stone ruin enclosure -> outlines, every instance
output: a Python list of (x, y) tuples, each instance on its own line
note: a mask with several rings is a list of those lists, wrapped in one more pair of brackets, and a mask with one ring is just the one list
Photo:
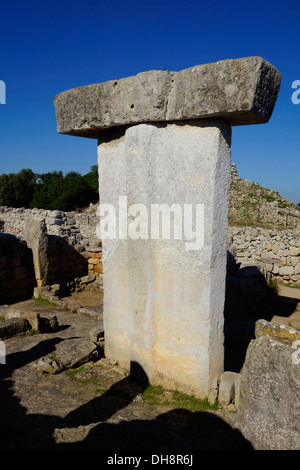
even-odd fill
[(0, 297), (1, 303), (12, 303), (33, 297), (35, 287), (41, 287), (59, 284), (61, 294), (80, 288), (91, 287), (91, 283), (94, 282), (94, 287), (102, 285), (102, 251), (101, 242), (88, 230), (80, 229), (80, 224), (76, 221), (74, 212), (68, 213), (58, 211), (18, 208), (0, 207)]
[[(119, 220), (117, 237), (102, 238), (104, 280), (104, 323), (106, 356), (130, 367), (133, 374), (143, 374), (151, 384), (158, 384), (201, 397), (212, 397), (216, 382), (224, 371), (224, 306), (227, 250), (228, 216), (231, 159), (230, 154), (231, 126), (266, 123), (270, 120), (280, 87), (280, 74), (274, 66), (259, 57), (249, 57), (196, 66), (176, 72), (154, 70), (131, 77), (81, 87), (62, 92), (55, 99), (58, 133), (97, 139), (100, 195), (100, 203), (111, 205), (117, 209), (124, 199), (131, 211), (127, 233)], [(161, 235), (134, 239), (127, 235), (138, 225), (138, 208), (142, 205), (151, 213), (152, 205), (163, 205), (200, 205), (203, 209), (203, 234), (198, 249), (186, 249), (186, 237), (165, 239)]]

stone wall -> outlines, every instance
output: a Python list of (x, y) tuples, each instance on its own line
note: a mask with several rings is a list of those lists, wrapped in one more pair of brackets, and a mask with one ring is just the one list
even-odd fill
[[(77, 212), (68, 212), (33, 209), (0, 207), (0, 231), (23, 237), (26, 223), (30, 219), (45, 219), (48, 234), (62, 237), (70, 245), (74, 246), (87, 261), (89, 274), (103, 275), (101, 258), (102, 250), (97, 242), (96, 229), (98, 220), (97, 213), (98, 204), (91, 204), (88, 208)], [(300, 229), (269, 229), (246, 227), (229, 227), (229, 236), (236, 262), (257, 264), (263, 266), (269, 274), (287, 283), (300, 285)], [(52, 278), (64, 268), (72, 265), (74, 256), (66, 253), (70, 248), (64, 247), (56, 241), (56, 254), (51, 255), (49, 268)], [(75, 271), (81, 272), (79, 267), (80, 263), (73, 265)], [(58, 269), (59, 259), (66, 258)], [(59, 278), (64, 274), (62, 270)], [(49, 249), (53, 253), (53, 247)], [(64, 250), (65, 255), (61, 255)]]
[(264, 266), (268, 274), (274, 276), (275, 278), (290, 284), (300, 285), (300, 230), (271, 230), (259, 228), (243, 227), (229, 227), (229, 243), (231, 246), (230, 250), (234, 256), (236, 261), (247, 264), (251, 263)]
[(69, 244), (74, 245), (81, 242), (82, 236), (79, 226), (75, 218), (75, 212), (64, 212), (56, 210), (31, 209), (19, 208), (12, 208), (4, 206), (0, 206), (0, 231), (16, 235), (23, 236), (25, 228), (26, 222), (32, 218), (39, 220), (45, 219), (48, 234), (53, 235), (57, 235), (63, 237)]
[(34, 284), (34, 277), (32, 255), (31, 251), (27, 246), (26, 242), (21, 240), (17, 237), (9, 234), (0, 233), (0, 303), (9, 303), (21, 300), (32, 296)]
[(82, 210), (75, 211), (75, 216), (77, 224), (80, 228), (80, 232), (83, 239), (96, 238), (96, 228), (99, 221), (97, 215), (97, 209), (100, 204), (90, 204), (90, 206)]

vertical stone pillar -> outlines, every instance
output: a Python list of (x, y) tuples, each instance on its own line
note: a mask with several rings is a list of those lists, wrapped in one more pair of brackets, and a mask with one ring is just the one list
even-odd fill
[[(117, 240), (103, 239), (104, 293), (104, 315), (106, 342), (106, 355), (128, 364), (139, 364), (152, 383), (207, 397), (212, 382), (223, 372), (223, 316), (227, 247), (227, 229), (230, 177), (230, 127), (224, 121), (192, 121), (163, 124), (139, 124), (130, 127), (122, 134), (107, 142), (99, 141), (98, 158), (101, 195), (101, 204), (111, 203), (116, 208), (117, 222)], [(122, 200), (127, 204), (128, 217), (126, 234), (119, 231), (122, 220)], [(155, 215), (158, 205), (161, 210), (161, 223), (157, 235), (160, 239), (154, 239)], [(170, 221), (170, 239), (164, 239), (162, 223)], [(178, 222), (178, 239), (174, 239), (175, 212), (182, 217)], [(147, 228), (141, 221), (141, 209), (147, 216)], [(196, 232), (187, 237), (185, 233), (189, 228)]]
[(36, 282), (38, 287), (46, 285), (48, 281), (48, 270), (49, 266), (48, 253), (48, 240), (47, 229), (45, 219), (39, 220), (31, 219), (26, 221), (24, 229), (23, 237), (26, 242), (28, 247), (32, 250), (34, 269)]
[[(227, 229), (230, 177), (230, 148), (231, 126), (267, 122), (272, 114), (280, 86), (280, 74), (272, 65), (257, 56), (197, 66), (179, 72), (157, 71), (144, 72), (136, 76), (66, 91), (54, 98), (59, 133), (98, 138), (98, 155), (104, 279), (104, 308), (105, 354), (131, 367), (132, 372), (143, 371), (151, 384), (159, 384), (201, 397), (209, 396), (214, 382), (223, 373), (223, 319), (227, 250)], [(162, 211), (162, 225), (157, 224)]]

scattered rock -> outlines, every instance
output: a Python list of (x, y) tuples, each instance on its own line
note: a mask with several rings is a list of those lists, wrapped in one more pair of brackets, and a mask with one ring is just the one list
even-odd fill
[(41, 317), (40, 320), (40, 327), (39, 331), (42, 333), (53, 332), (58, 331), (59, 327), (59, 323), (56, 315), (51, 315), (47, 317)]
[(240, 374), (235, 372), (225, 371), (221, 376), (220, 380), (219, 389), (219, 394), (218, 399), (221, 406), (225, 408), (231, 404), (235, 404), (236, 381), (240, 381)]
[(31, 329), (31, 326), (29, 322), (24, 318), (11, 318), (9, 319), (4, 321), (0, 323), (0, 338), (2, 339), (6, 339), (11, 337), (14, 336), (26, 333), (27, 331)]
[(134, 397), (133, 402), (134, 403), (142, 403), (146, 400), (145, 399), (142, 393), (140, 393)]
[(102, 308), (100, 307), (80, 307), (78, 310), (78, 312), (84, 315), (88, 315), (95, 318), (99, 318), (100, 315), (101, 317), (102, 312)]
[(36, 367), (39, 373), (43, 373), (56, 374), (62, 371), (63, 367), (60, 363), (50, 356), (46, 356), (39, 359), (36, 364)]
[(55, 357), (57, 361), (61, 364), (66, 368), (72, 368), (77, 367), (81, 365), (86, 362), (90, 361), (98, 357), (97, 345), (93, 342), (88, 339), (84, 338), (71, 338), (73, 339), (68, 339), (56, 345)]
[(103, 326), (104, 325), (100, 324), (95, 326), (90, 330), (89, 335), (89, 337), (92, 342), (96, 343), (100, 342), (104, 340), (104, 335)]

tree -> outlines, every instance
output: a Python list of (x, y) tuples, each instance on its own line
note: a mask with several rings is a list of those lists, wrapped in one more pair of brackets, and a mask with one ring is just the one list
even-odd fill
[(90, 187), (93, 191), (96, 199), (95, 201), (96, 203), (99, 198), (99, 189), (98, 170), (98, 165), (95, 165), (91, 166), (91, 171), (82, 177), (87, 181), (87, 182)]
[(53, 171), (53, 172), (44, 173), (39, 175), (34, 188), (32, 201), (30, 203), (30, 208), (48, 209), (53, 210), (58, 209), (57, 204), (62, 195), (64, 184), (64, 179), (62, 171)]
[(98, 170), (97, 165), (93, 165), (89, 173), (83, 176), (76, 172), (72, 171), (68, 173), (64, 176), (62, 171), (56, 171), (39, 174), (35, 174), (31, 169), (23, 169), (18, 173), (4, 174), (0, 175), (0, 205), (15, 207), (35, 208), (55, 210), (70, 211), (88, 206), (91, 203), (96, 203), (99, 199), (98, 184)]
[(61, 171), (41, 174), (38, 178), (33, 193), (33, 198), (30, 204), (31, 208), (35, 207), (38, 208), (54, 210), (71, 211), (79, 208), (88, 206), (92, 202), (96, 202), (98, 199), (98, 195), (92, 188), (85, 177), (76, 172), (71, 171), (64, 176)]
[(23, 207), (28, 208), (33, 196), (34, 188), (36, 182), (37, 176), (31, 169), (22, 169), (19, 173), (15, 174), (13, 173), (0, 175), (0, 205), (3, 205), (13, 207)]

